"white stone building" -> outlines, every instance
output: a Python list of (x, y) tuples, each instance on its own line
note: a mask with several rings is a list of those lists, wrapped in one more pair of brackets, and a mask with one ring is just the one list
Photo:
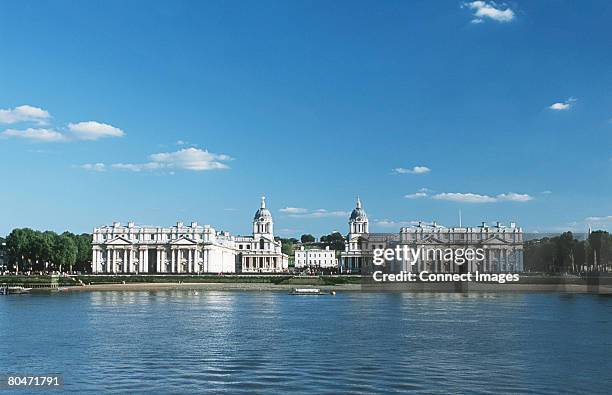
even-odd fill
[(303, 245), (302, 247), (294, 252), (294, 256), (295, 268), (338, 268), (338, 260), (335, 256), (335, 251), (326, 246), (325, 249), (305, 249)]
[(253, 221), (253, 231), (252, 236), (236, 236), (235, 241), (239, 264), (242, 273), (250, 273), (283, 272), (288, 270), (288, 255), (281, 253), (281, 242), (274, 239), (273, 228), (273, 220), (270, 212), (266, 207), (265, 197), (262, 197), (260, 207), (255, 214)]
[(414, 226), (401, 228), (399, 233), (369, 233), (368, 219), (358, 197), (356, 206), (349, 219), (349, 232), (345, 245), (345, 251), (341, 252), (340, 273), (366, 273), (372, 270), (374, 249), (401, 248), (405, 246), (414, 249), (441, 251), (449, 248), (454, 250), (471, 248), (484, 250), (484, 259), (471, 261), (461, 265), (446, 261), (434, 253), (424, 259), (420, 257), (413, 266), (408, 260), (390, 262), (386, 270), (393, 272), (403, 271), (412, 272), (428, 271), (441, 273), (480, 272), (523, 272), (523, 230), (512, 223), (508, 226), (503, 226), (498, 222), (493, 226), (488, 226), (484, 222), (478, 227), (454, 227), (448, 228), (434, 223), (427, 225), (421, 222)]
[(281, 244), (273, 239), (273, 224), (271, 214), (265, 207), (265, 198), (262, 198), (262, 207), (257, 211), (253, 224), (253, 236), (235, 237), (224, 231), (217, 231), (208, 225), (198, 225), (195, 221), (188, 225), (178, 222), (174, 227), (137, 226), (131, 221), (126, 226), (116, 222), (112, 225), (95, 228), (93, 232), (92, 272), (97, 273), (115, 274), (117, 273), (180, 274), (221, 273), (280, 272), (288, 270), (288, 260), (286, 255), (281, 253)]

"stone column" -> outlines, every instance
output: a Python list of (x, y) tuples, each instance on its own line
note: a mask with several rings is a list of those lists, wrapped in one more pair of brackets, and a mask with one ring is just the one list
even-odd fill
[(139, 248), (139, 264), (140, 272), (145, 273), (149, 272), (148, 271), (147, 264), (146, 266), (145, 259), (145, 250), (141, 248)]
[(95, 273), (97, 272), (97, 264), (98, 252), (94, 247), (92, 250), (92, 272)]
[(194, 271), (194, 264), (193, 262), (194, 252), (193, 248), (190, 248), (188, 252), (188, 269), (190, 273), (193, 273)]
[(180, 248), (178, 248), (176, 252), (177, 256), (176, 260), (177, 262), (177, 272), (179, 273), (183, 273), (183, 262), (182, 264), (183, 258), (183, 250)]
[(163, 273), (165, 272), (164, 267), (165, 267), (163, 258), (164, 254), (163, 247), (159, 248), (158, 249), (158, 271), (159, 273)]

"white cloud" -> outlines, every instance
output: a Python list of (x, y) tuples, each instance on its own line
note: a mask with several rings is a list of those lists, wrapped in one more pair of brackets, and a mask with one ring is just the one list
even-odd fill
[[(93, 121), (88, 122), (70, 123), (67, 128), (70, 133), (61, 132), (52, 128), (40, 128), (12, 129), (8, 129), (1, 133), (0, 136), (7, 138), (11, 137), (28, 139), (33, 141), (42, 142), (51, 142), (81, 140), (96, 140), (103, 137), (120, 137), (126, 135), (123, 131), (110, 125)], [(47, 117), (42, 116), (48, 113), (44, 110), (32, 107), (32, 109), (28, 111), (31, 116), (30, 121), (35, 120), (34, 116), (38, 116), (40, 120), (38, 123), (43, 124)], [(4, 113), (4, 120), (15, 120), (14, 114), (9, 116)], [(30, 106), (22, 106), (16, 108), (26, 107)], [(3, 117), (2, 113), (0, 113), (0, 117)], [(0, 110), (1, 111), (10, 111), (8, 110)]]
[(69, 123), (68, 128), (76, 140), (96, 140), (107, 137), (122, 137), (125, 135), (124, 131), (111, 125), (94, 121), (84, 121), (86, 122)]
[(162, 167), (159, 163), (151, 162), (146, 163), (135, 164), (127, 163), (116, 163), (111, 165), (112, 168), (117, 169), (124, 170), (128, 170), (138, 172), (145, 170), (153, 170), (158, 169)]
[(416, 225), (420, 222), (418, 221), (395, 221), (387, 219), (382, 219), (378, 220), (375, 220), (373, 223), (374, 226), (382, 227), (395, 228), (407, 226)]
[(415, 192), (417, 193), (408, 194), (403, 197), (410, 199), (415, 199), (424, 198), (428, 196), (429, 195), (425, 192)]
[(533, 199), (532, 197), (526, 194), (519, 194), (511, 192), (505, 194), (500, 194), (493, 196), (470, 193), (442, 193), (432, 196), (433, 199), (466, 203), (490, 203), (506, 201), (521, 202), (525, 202)]
[(37, 142), (54, 142), (65, 141), (66, 137), (58, 131), (52, 129), (42, 128), (29, 128), (21, 130), (13, 129), (8, 129), (0, 133), (0, 137), (9, 138), (21, 138)]
[(220, 169), (227, 169), (230, 167), (221, 162), (233, 160), (230, 156), (222, 154), (217, 154), (211, 153), (206, 150), (197, 149), (192, 147), (173, 152), (165, 153), (159, 153), (151, 155), (150, 158), (153, 162), (158, 163), (165, 166), (197, 171)]
[(590, 222), (601, 222), (612, 221), (612, 215), (608, 215), (610, 216), (593, 216), (585, 218), (585, 221)]
[(548, 190), (545, 190), (540, 193), (542, 194), (546, 194), (544, 195), (552, 194), (552, 191)]
[(573, 104), (577, 99), (569, 97), (566, 101), (562, 102), (556, 102), (549, 106), (549, 109), (557, 111), (561, 111), (570, 109)]
[(431, 169), (425, 166), (415, 166), (411, 169), (407, 168), (400, 168), (402, 167), (392, 169), (394, 173), (401, 174), (423, 174), (427, 173), (431, 171)]
[(150, 162), (140, 163), (119, 163), (111, 164), (111, 167), (115, 169), (128, 170), (138, 172), (146, 170), (169, 169), (179, 169), (195, 171), (199, 171), (223, 169), (229, 169), (228, 165), (221, 162), (233, 160), (230, 156), (222, 154), (216, 154), (203, 150), (191, 147), (172, 152), (158, 153), (150, 155)]
[(510, 192), (506, 194), (500, 194), (495, 197), (499, 201), (505, 201), (524, 202), (532, 200), (533, 200), (533, 197), (527, 194), (521, 194)]
[(404, 198), (412, 199), (416, 199), (428, 197), (431, 190), (427, 188), (420, 188), (417, 192), (410, 194), (405, 195)]
[(0, 123), (6, 124), (10, 124), (22, 122), (33, 122), (41, 125), (46, 124), (48, 120), (51, 116), (48, 111), (40, 108), (28, 105), (24, 105), (9, 109), (0, 109)]
[(289, 207), (285, 207), (287, 208), (282, 208), (278, 211), (285, 213), (292, 214), (303, 214), (308, 212), (309, 210), (305, 208)]
[(311, 210), (303, 208), (290, 207), (286, 207), (278, 211), (288, 214), (289, 217), (298, 218), (313, 218), (336, 217), (347, 217), (351, 214), (346, 211), (332, 211), (324, 209), (319, 209)]
[(462, 5), (472, 10), (475, 18), (470, 22), (475, 23), (482, 23), (487, 18), (499, 22), (511, 22), (515, 17), (515, 12), (504, 4), (499, 5), (492, 1), (471, 1)]
[(490, 196), (471, 193), (439, 193), (441, 194), (434, 195), (433, 199), (439, 200), (443, 200), (459, 202), (479, 203), (496, 202), (495, 198)]
[(89, 164), (84, 164), (80, 166), (81, 168), (89, 171), (102, 172), (106, 171), (106, 165), (103, 163), (87, 163)]

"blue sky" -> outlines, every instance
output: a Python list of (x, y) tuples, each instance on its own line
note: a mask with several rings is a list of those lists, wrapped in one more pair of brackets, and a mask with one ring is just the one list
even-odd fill
[(394, 231), (416, 219), (456, 226), (460, 209), (464, 224), (516, 221), (528, 231), (585, 230), (589, 223), (595, 228), (612, 228), (612, 2), (602, 1), (509, 2), (355, 1), (230, 2), (78, 1), (1, 1), (0, 48), (0, 163), (3, 167), (0, 200), (0, 235), (18, 226), (83, 232), (115, 220), (161, 225), (194, 220), (239, 234), (248, 233), (262, 193), (266, 195), (275, 220), (276, 233), (286, 236), (347, 230), (347, 216), (359, 194), (375, 231)]

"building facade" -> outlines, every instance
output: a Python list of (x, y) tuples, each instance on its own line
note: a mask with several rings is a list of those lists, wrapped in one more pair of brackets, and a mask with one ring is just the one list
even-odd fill
[(338, 260), (335, 255), (335, 251), (326, 246), (325, 249), (305, 249), (303, 245), (300, 249), (294, 252), (294, 258), (295, 268), (299, 269), (306, 268), (315, 268), (330, 269), (338, 267)]
[[(370, 233), (367, 215), (362, 207), (361, 202), (358, 197), (356, 206), (349, 219), (349, 232), (345, 244), (345, 249), (341, 254), (339, 272), (361, 274), (368, 273), (373, 270), (374, 249), (410, 249), (423, 252), (413, 264), (411, 257), (385, 262), (385, 269), (390, 272), (415, 272), (426, 271), (435, 273), (492, 272), (523, 272), (523, 231), (512, 222), (508, 227), (498, 223), (492, 227), (484, 223), (476, 227), (454, 227), (448, 228), (435, 223), (429, 224), (420, 223), (409, 227), (402, 227), (398, 233)], [(437, 252), (448, 250), (454, 251), (471, 249), (472, 250), (482, 249), (485, 258), (480, 260), (473, 259), (462, 264), (446, 259)], [(433, 254), (426, 253), (433, 250)]]
[(200, 225), (196, 222), (186, 225), (180, 222), (171, 227), (137, 226), (131, 221), (126, 226), (116, 222), (109, 226), (98, 227), (93, 230), (92, 253), (92, 272), (102, 274), (136, 274), (140, 273), (153, 274), (254, 273), (282, 272), (288, 270), (288, 260), (286, 255), (281, 253), (280, 243), (273, 239), (273, 224), (271, 214), (265, 207), (265, 198), (262, 198), (262, 205), (256, 214), (253, 223), (253, 236), (235, 237), (224, 231), (217, 231), (209, 225)]
[(271, 213), (266, 207), (265, 197), (262, 197), (260, 207), (256, 212), (253, 221), (253, 229), (252, 236), (236, 236), (235, 243), (241, 273), (262, 273), (269, 272), (274, 273), (283, 272), (288, 270), (288, 256), (281, 252), (281, 242), (274, 239), (273, 228), (273, 221)]

